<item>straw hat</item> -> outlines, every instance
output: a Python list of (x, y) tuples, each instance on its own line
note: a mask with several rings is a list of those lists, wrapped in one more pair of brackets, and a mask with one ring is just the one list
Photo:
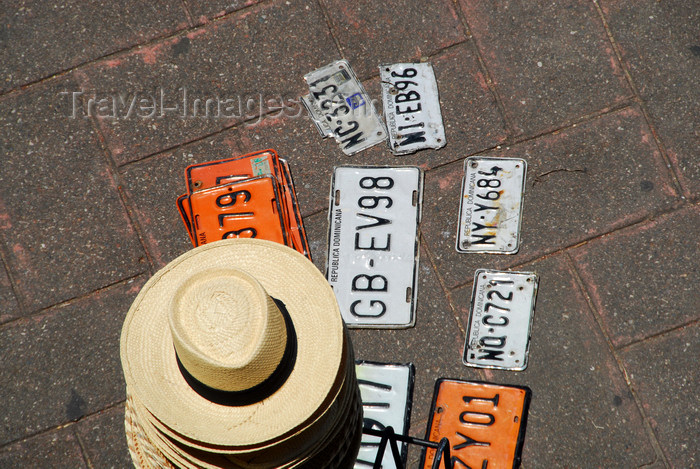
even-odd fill
[(137, 296), (125, 319), (121, 340), (121, 356), (127, 387), (126, 429), (132, 456), (137, 467), (167, 467), (163, 461), (182, 467), (297, 467), (310, 461), (354, 461), (361, 431), (361, 404), (355, 375), (352, 349), (332, 289), (314, 265), (302, 255), (282, 244), (252, 239), (234, 239), (203, 245), (177, 258), (153, 276)]

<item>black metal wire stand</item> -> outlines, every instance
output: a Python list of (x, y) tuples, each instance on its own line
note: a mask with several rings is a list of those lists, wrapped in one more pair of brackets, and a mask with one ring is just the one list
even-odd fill
[(364, 434), (381, 438), (378, 447), (377, 456), (374, 462), (373, 469), (381, 469), (384, 455), (387, 444), (389, 444), (393, 458), (397, 468), (405, 469), (398, 446), (398, 441), (436, 450), (436, 454), (432, 464), (431, 469), (440, 469), (440, 462), (444, 462), (444, 469), (454, 469), (451, 460), (449, 440), (445, 437), (441, 439), (438, 443), (426, 440), (416, 438), (405, 435), (396, 434), (390, 425), (381, 430), (368, 427), (363, 428)]

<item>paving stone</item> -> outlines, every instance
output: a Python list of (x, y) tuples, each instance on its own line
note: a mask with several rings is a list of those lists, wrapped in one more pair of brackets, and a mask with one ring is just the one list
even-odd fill
[[(345, 156), (332, 138), (322, 139), (304, 109), (289, 110), (284, 116), (266, 118), (252, 125), (244, 124), (240, 130), (240, 136), (245, 152), (271, 147), (290, 162), (297, 190), (302, 214), (308, 214), (327, 209), (330, 184), (333, 168), (339, 165), (414, 165), (426, 169), (450, 162), (464, 156), (496, 145), (505, 138), (505, 132), (495, 102), (485, 86), (476, 61), (469, 48), (461, 45), (435, 58), (433, 62), (439, 83), (445, 83), (440, 88), (444, 124), (446, 128), (447, 146), (439, 151), (426, 150), (410, 155), (394, 157), (383, 143), (350, 157)], [(376, 101), (375, 106), (381, 112), (381, 92), (378, 78), (364, 83), (369, 94)], [(464, 119), (465, 108), (475, 113), (474, 119)]]
[(700, 61), (700, 42), (698, 38), (696, 25), (700, 22), (700, 4), (697, 0), (686, 2), (660, 2), (649, 0), (631, 3), (619, 0), (605, 0), (600, 2), (614, 38), (619, 46), (633, 81), (637, 86), (651, 116), (652, 121), (670, 158), (679, 171), (681, 182), (688, 196), (697, 197), (700, 193), (700, 157), (697, 150), (697, 144), (700, 133), (700, 77), (697, 72)]
[(41, 315), (19, 320), (0, 329), (0, 355), (2, 359), (0, 370), (0, 433), (0, 445), (55, 426), (79, 419), (124, 399), (125, 391), (119, 355), (119, 342), (122, 324), (131, 303), (146, 280), (141, 278), (119, 284), (63, 306), (54, 308)]
[(304, 74), (337, 58), (338, 53), (317, 3), (295, 0), (265, 4), (225, 18), (183, 35), (154, 43), (108, 61), (100, 62), (79, 72), (86, 99), (107, 100), (99, 104), (77, 110), (80, 116), (97, 115), (98, 122), (110, 150), (119, 165), (177, 146), (270, 110), (283, 98), (298, 97), (305, 89)]
[(614, 344), (621, 346), (681, 325), (699, 318), (697, 288), (700, 281), (700, 267), (696, 256), (700, 249), (700, 206), (696, 205), (591, 242), (574, 250), (573, 257), (577, 263), (590, 296), (608, 331)]
[(83, 294), (135, 275), (147, 269), (144, 254), (124, 209), (115, 183), (110, 174), (104, 153), (89, 121), (68, 118), (65, 112), (70, 110), (71, 97), (59, 93), (76, 85), (72, 80), (61, 80), (0, 100), (0, 146), (4, 155), (0, 181), (0, 230), (7, 246), (8, 264), (23, 302), (31, 312)]
[(193, 247), (176, 206), (177, 197), (187, 192), (184, 176), (184, 169), (192, 164), (223, 159), (241, 154), (234, 132), (228, 130), (214, 136), (144, 160), (125, 166), (121, 174), (126, 193), (133, 206), (145, 239), (145, 243), (156, 268), (161, 268), (175, 258)]
[(0, 324), (19, 316), (20, 312), (18, 303), (11, 286), (4, 264), (0, 262)]
[(217, 0), (213, 1), (197, 0), (187, 0), (187, 5), (192, 17), (195, 22), (202, 23), (207, 23), (210, 19), (219, 17), (236, 11), (246, 7), (260, 2), (262, 0)]
[[(528, 368), (522, 372), (485, 370), (487, 381), (505, 384), (529, 385), (533, 393), (528, 419), (523, 454), (523, 468), (585, 467), (622, 468), (639, 467), (655, 460), (655, 454), (644, 428), (643, 421), (621, 372), (578, 286), (565, 256), (560, 255), (526, 265), (517, 270), (536, 272), (540, 279), (532, 333)], [(467, 324), (472, 287), (470, 285), (452, 292), (452, 300), (463, 326)]]
[(128, 451), (124, 425), (124, 409), (123, 404), (87, 418), (81, 421), (74, 427), (85, 448), (86, 456), (93, 468), (114, 469), (132, 467), (133, 463)]
[(557, 2), (483, 2), (472, 0), (460, 0), (468, 24), (498, 91), (516, 133), (531, 135), (555, 128), (582, 116), (611, 106), (630, 97), (631, 93), (616, 59), (600, 18), (593, 3), (568, 0)]
[(78, 442), (70, 427), (37, 436), (12, 444), (0, 449), (0, 467), (7, 468), (45, 468), (66, 469), (87, 468)]
[[(461, 349), (464, 337), (424, 250), (420, 254), (418, 293), (418, 301), (416, 311), (416, 327), (404, 330), (384, 330), (352, 329), (351, 335), (357, 359), (383, 362), (414, 363), (416, 371), (410, 434), (422, 438), (425, 434), (435, 382), (438, 378), (445, 377), (459, 379), (481, 380), (482, 376), (477, 370), (465, 367), (461, 362)], [(420, 454), (412, 445), (407, 467), (417, 467)]]
[(700, 374), (697, 364), (697, 358), (700, 354), (700, 327), (697, 323), (634, 345), (622, 351), (621, 356), (630, 379), (664, 451), (673, 468), (683, 468), (697, 467), (700, 463), (700, 448), (697, 443), (700, 439), (700, 405), (697, 398), (697, 391), (700, 384)]
[(0, 62), (4, 65), (0, 74), (0, 91), (5, 91), (54, 74), (114, 52), (187, 27), (187, 19), (180, 1), (168, 0), (155, 4), (141, 2), (137, 0), (128, 0), (106, 4), (76, 1), (62, 2), (45, 2), (38, 0), (24, 0), (5, 4), (0, 13)]
[(517, 265), (632, 223), (670, 205), (675, 199), (666, 168), (640, 111), (634, 106), (547, 136), (490, 152), (489, 156), (524, 158), (528, 164), (521, 233), (522, 242), (519, 253), (514, 256), (457, 253), (455, 246), (463, 165), (461, 161), (430, 171), (426, 177), (422, 230), (440, 272), (449, 288), (472, 280), (474, 270), (481, 267), (497, 268)]
[(383, 63), (406, 62), (429, 56), (442, 49), (466, 40), (464, 29), (451, 2), (443, 0), (428, 0), (420, 2), (413, 2), (406, 0), (392, 0), (380, 2), (366, 0), (362, 1), (346, 2), (339, 0), (324, 0), (334, 34), (341, 46), (344, 57), (348, 60), (359, 77), (367, 78), (378, 74), (377, 66)]

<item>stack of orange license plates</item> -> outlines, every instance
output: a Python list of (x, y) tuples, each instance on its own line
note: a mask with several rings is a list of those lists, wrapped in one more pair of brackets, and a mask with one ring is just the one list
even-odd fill
[(296, 194), (287, 162), (279, 157), (274, 150), (269, 149), (233, 158), (193, 165), (186, 168), (185, 176), (188, 193), (177, 198), (177, 206), (194, 247), (228, 238), (257, 238), (278, 242), (293, 248), (311, 259), (305, 232), (298, 207)]

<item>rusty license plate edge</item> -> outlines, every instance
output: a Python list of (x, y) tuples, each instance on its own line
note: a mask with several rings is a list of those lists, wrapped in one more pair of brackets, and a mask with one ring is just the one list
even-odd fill
[(234, 157), (190, 165), (185, 170), (186, 186), (189, 194), (227, 183), (262, 175), (269, 174), (280, 180), (279, 156), (272, 148)]

